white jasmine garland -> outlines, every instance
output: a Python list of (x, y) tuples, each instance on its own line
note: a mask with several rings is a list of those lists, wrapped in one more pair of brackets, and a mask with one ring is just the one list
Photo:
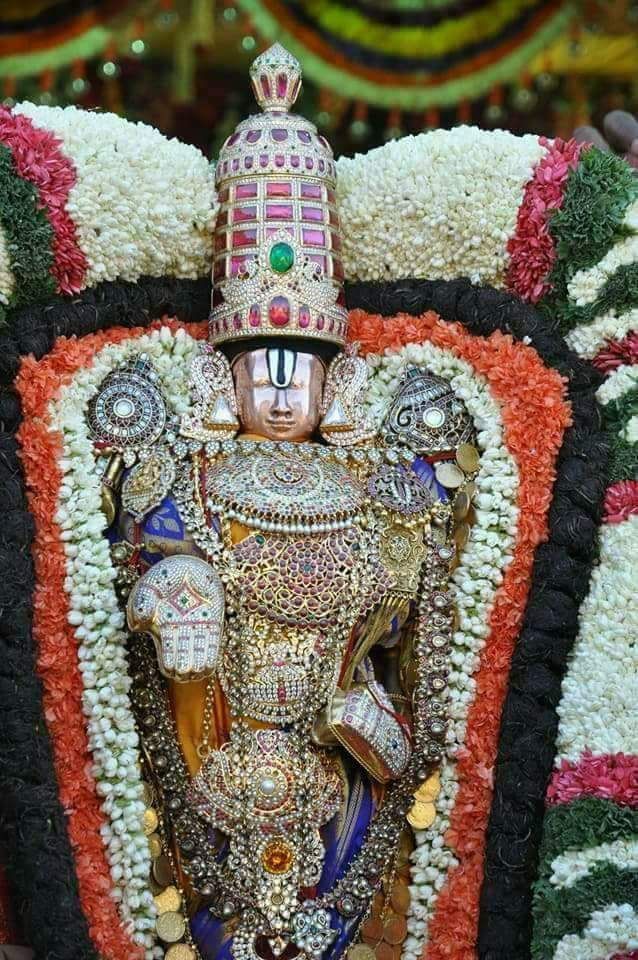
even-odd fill
[(589, 874), (595, 865), (602, 862), (608, 863), (622, 870), (638, 870), (638, 838), (616, 840), (583, 850), (569, 850), (552, 860), (550, 881), (553, 885), (559, 888), (571, 887)]
[(518, 137), (502, 130), (484, 131), (463, 125), (450, 130), (438, 130), (397, 140), (353, 158), (338, 159), (338, 201), (343, 239), (344, 268), (348, 280), (390, 280), (405, 277), (436, 279), (470, 278), (474, 282), (503, 287), (508, 261), (507, 242), (515, 233), (517, 215), (526, 185), (546, 150), (533, 135)]
[(451, 583), (459, 618), (459, 625), (452, 642), (448, 708), (450, 717), (446, 755), (441, 766), (441, 791), (436, 802), (437, 818), (430, 829), (417, 832), (411, 872), (411, 902), (408, 917), (408, 934), (403, 951), (403, 960), (418, 960), (427, 941), (427, 930), (439, 890), (444, 886), (448, 871), (458, 863), (444, 841), (457, 790), (456, 755), (464, 743), (468, 710), (474, 696), (474, 677), (489, 628), (489, 615), (504, 569), (511, 558), (518, 518), (516, 499), (519, 483), (517, 465), (504, 444), (501, 411), (491, 394), (484, 378), (476, 374), (471, 366), (448, 351), (429, 344), (407, 346), (398, 351), (368, 358), (371, 374), (368, 404), (370, 414), (378, 423), (396, 391), (406, 366), (412, 364), (448, 379), (457, 396), (463, 400), (475, 423), (481, 460), (477, 478), (476, 521)]
[(15, 278), (12, 271), (5, 232), (0, 224), (0, 304), (7, 305), (14, 290), (15, 286)]
[(604, 405), (620, 398), (624, 393), (638, 385), (638, 365), (621, 365), (609, 375), (597, 391), (596, 395), (599, 402)]
[(79, 244), (89, 263), (85, 285), (92, 286), (103, 281), (125, 280), (136, 281), (140, 276), (191, 278), (205, 276), (210, 272), (214, 221), (218, 207), (211, 168), (206, 158), (197, 148), (166, 137), (149, 125), (131, 122), (110, 113), (95, 113), (72, 107), (44, 107), (23, 101), (13, 111), (28, 116), (39, 126), (56, 134), (62, 141), (61, 151), (74, 163), (78, 179), (70, 192), (66, 210), (76, 225)]
[(556, 765), (563, 759), (575, 761), (587, 750), (595, 754), (635, 753), (638, 740), (638, 714), (635, 708), (635, 692), (638, 687), (638, 645), (634, 642), (638, 632), (638, 595), (636, 577), (636, 558), (638, 554), (638, 516), (634, 515), (621, 523), (607, 524), (601, 528), (599, 561), (593, 572), (589, 593), (581, 606), (579, 630), (568, 671), (563, 683), (562, 698), (558, 708), (559, 720)]
[(182, 330), (173, 335), (167, 327), (147, 335), (103, 348), (94, 358), (92, 367), (81, 370), (50, 407), (52, 428), (63, 432), (63, 455), (60, 462), (63, 478), (56, 517), (65, 549), (67, 574), (65, 588), (70, 600), (69, 618), (78, 641), (78, 655), (84, 690), (83, 699), (97, 792), (103, 798), (102, 809), (107, 821), (101, 832), (113, 881), (112, 897), (118, 902), (122, 922), (136, 943), (146, 947), (149, 960), (153, 955), (155, 905), (149, 886), (150, 854), (142, 823), (144, 809), (138, 753), (139, 744), (129, 698), (130, 683), (125, 652), (124, 615), (120, 609), (114, 588), (114, 571), (105, 534), (106, 520), (101, 510), (100, 475), (86, 421), (87, 403), (107, 373), (131, 354), (142, 352), (149, 354), (173, 409), (182, 414), (188, 407), (188, 371), (196, 342)]
[(638, 443), (638, 415), (635, 415), (629, 419), (621, 432), (624, 439), (631, 444)]
[(638, 915), (629, 904), (612, 905), (593, 912), (582, 934), (568, 934), (559, 941), (553, 956), (553, 960), (607, 960), (615, 953), (632, 951), (638, 949)]
[(564, 337), (569, 347), (581, 356), (587, 359), (593, 358), (600, 349), (604, 347), (607, 340), (616, 339), (621, 339), (634, 330), (638, 329), (638, 309), (632, 309), (618, 315), (616, 311), (612, 309), (589, 324), (583, 324), (575, 327)]

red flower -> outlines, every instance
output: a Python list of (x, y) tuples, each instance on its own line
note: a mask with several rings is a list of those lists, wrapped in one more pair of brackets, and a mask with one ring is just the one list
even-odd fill
[(585, 796), (591, 796), (611, 800), (616, 803), (638, 808), (638, 756), (620, 753), (612, 754), (594, 755), (587, 751), (576, 762), (563, 760), (559, 768), (554, 771), (547, 793), (548, 804), (568, 803)]
[(625, 520), (630, 516), (638, 513), (638, 481), (632, 480), (626, 480), (614, 484), (607, 489), (604, 502), (604, 522), (611, 523), (617, 523)]
[(507, 286), (523, 298), (533, 303), (537, 302), (551, 289), (548, 280), (556, 259), (556, 250), (549, 226), (552, 213), (561, 207), (570, 170), (576, 168), (582, 146), (573, 140), (565, 142), (558, 138), (552, 142), (541, 136), (540, 143), (548, 149), (536, 168), (532, 179), (527, 183), (522, 203), (518, 211), (516, 229), (507, 246), (510, 259), (507, 275)]
[(604, 348), (600, 350), (592, 362), (602, 373), (609, 373), (623, 365), (632, 365), (638, 363), (638, 331), (632, 331), (619, 341), (607, 340)]

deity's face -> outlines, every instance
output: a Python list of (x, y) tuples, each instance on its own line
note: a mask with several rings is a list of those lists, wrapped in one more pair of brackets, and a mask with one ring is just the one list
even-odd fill
[(317, 429), (321, 416), (321, 403), (326, 371), (323, 361), (317, 356), (280, 347), (251, 350), (237, 356), (232, 366), (239, 417), (244, 431), (275, 440), (302, 441), (309, 440)]

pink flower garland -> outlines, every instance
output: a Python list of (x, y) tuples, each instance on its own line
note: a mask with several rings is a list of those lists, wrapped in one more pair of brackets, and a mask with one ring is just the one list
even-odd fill
[(562, 760), (560, 768), (554, 771), (547, 793), (547, 800), (550, 805), (569, 803), (586, 796), (596, 797), (627, 806), (638, 807), (638, 756), (620, 753), (612, 754), (594, 755), (590, 752), (585, 752), (576, 762)]
[(632, 331), (620, 340), (607, 340), (605, 347), (601, 349), (592, 362), (601, 372), (608, 374), (622, 365), (632, 365), (638, 363), (638, 331)]
[(14, 113), (0, 105), (0, 141), (11, 150), (18, 175), (35, 185), (39, 192), (40, 204), (45, 212), (53, 230), (53, 252), (54, 262), (51, 271), (56, 281), (58, 292), (62, 294), (76, 294), (83, 289), (88, 262), (78, 243), (75, 224), (66, 209), (70, 191), (76, 182), (76, 172), (73, 163), (61, 150), (62, 142), (49, 131), (35, 126), (29, 117)]
[(603, 522), (608, 523), (619, 523), (638, 513), (638, 481), (632, 480), (625, 480), (612, 485), (607, 490), (605, 496)]
[(582, 146), (573, 140), (566, 142), (558, 138), (552, 141), (542, 136), (539, 140), (541, 145), (547, 148), (547, 152), (538, 164), (531, 180), (527, 183), (522, 203), (518, 211), (516, 229), (507, 246), (510, 261), (506, 281), (508, 288), (515, 292), (525, 300), (536, 303), (552, 288), (548, 280), (557, 256), (554, 241), (549, 228), (551, 214), (562, 206), (569, 172), (577, 166)]

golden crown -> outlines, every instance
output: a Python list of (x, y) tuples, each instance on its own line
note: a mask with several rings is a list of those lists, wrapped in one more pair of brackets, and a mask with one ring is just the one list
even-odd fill
[(302, 88), (300, 64), (278, 43), (255, 60), (250, 71), (252, 86), (263, 113), (243, 120), (222, 147), (215, 174), (220, 207), (215, 229), (212, 308), (210, 319), (210, 338), (213, 345), (255, 337), (293, 337), (331, 342), (343, 347), (348, 322), (344, 299), (341, 241), (335, 195), (336, 173), (331, 147), (310, 121), (289, 112)]

